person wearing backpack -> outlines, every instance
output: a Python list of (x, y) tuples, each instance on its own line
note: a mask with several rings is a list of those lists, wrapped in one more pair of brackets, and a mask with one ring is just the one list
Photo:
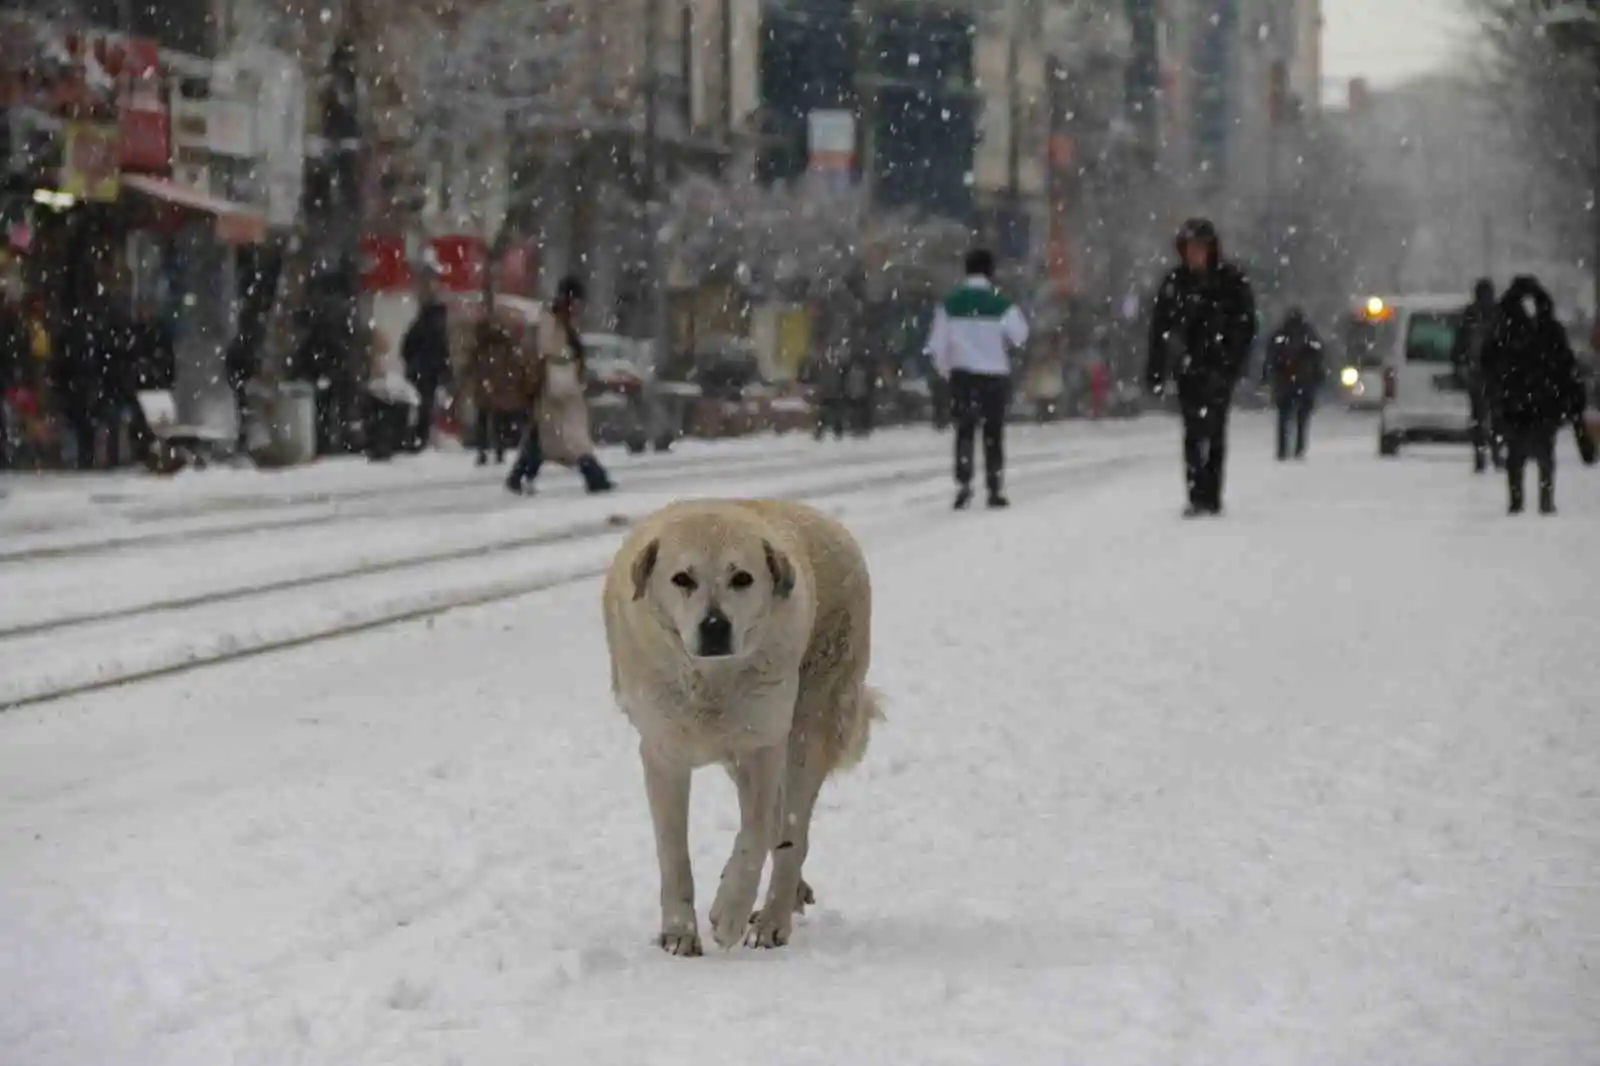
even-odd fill
[[(1325, 378), (1324, 350), (1322, 341), (1306, 313), (1299, 307), (1292, 307), (1270, 340), (1263, 375), (1264, 383), (1270, 385), (1278, 412), (1277, 458), (1280, 462), (1288, 460), (1291, 454), (1297, 459), (1304, 459), (1307, 447), (1309, 428), (1317, 394)], [(1293, 446), (1291, 451), (1291, 431), (1293, 431)]]

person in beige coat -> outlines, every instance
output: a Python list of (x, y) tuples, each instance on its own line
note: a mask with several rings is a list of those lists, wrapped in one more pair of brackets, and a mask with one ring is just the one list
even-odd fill
[(535, 350), (537, 385), (530, 422), (517, 459), (506, 481), (506, 489), (516, 494), (526, 493), (546, 460), (577, 468), (590, 494), (608, 492), (616, 487), (594, 454), (585, 389), (584, 351), (578, 330), (586, 291), (579, 280), (569, 276), (560, 281), (554, 302), (531, 335)]

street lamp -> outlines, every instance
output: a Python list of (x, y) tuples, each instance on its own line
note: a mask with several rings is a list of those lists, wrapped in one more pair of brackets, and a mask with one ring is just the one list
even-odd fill
[(1575, 53), (1586, 53), (1590, 56), (1593, 70), (1591, 88), (1594, 98), (1591, 136), (1596, 154), (1589, 167), (1591, 226), (1591, 270), (1594, 286), (1595, 314), (1600, 316), (1600, 0), (1537, 0), (1537, 25), (1558, 49)]

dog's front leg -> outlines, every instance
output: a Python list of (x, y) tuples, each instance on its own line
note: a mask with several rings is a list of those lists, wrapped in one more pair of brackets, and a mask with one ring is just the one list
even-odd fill
[(741, 826), (715, 898), (711, 914), (714, 940), (727, 950), (742, 941), (756, 900), (767, 855), (775, 845), (783, 801), (786, 758), (786, 745), (779, 744), (757, 750), (737, 761), (732, 768), (740, 802)]
[(663, 760), (642, 743), (641, 754), (660, 870), (661, 931), (658, 943), (665, 951), (678, 956), (697, 956), (702, 953), (694, 905), (694, 888), (688, 842), (688, 824), (692, 769)]

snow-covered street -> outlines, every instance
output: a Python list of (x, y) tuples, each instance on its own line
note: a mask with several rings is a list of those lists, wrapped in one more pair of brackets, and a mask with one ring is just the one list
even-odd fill
[[(1370, 420), (1320, 415), (1309, 463), (1273, 463), (1266, 416), (1236, 415), (1225, 520), (1182, 523), (1177, 424), (1164, 419), (1018, 430), (1012, 438), (1011, 512), (951, 513), (947, 437), (912, 429), (844, 443), (755, 439), (615, 462), (620, 494), (591, 500), (558, 468), (530, 501), (511, 498), (460, 454), (375, 470), (329, 463), (264, 491), (271, 477), (220, 471), (167, 484), (133, 479), (8, 485), (0, 516), (0, 849), (0, 1063), (4, 1066), (636, 1066), (936, 1064), (1566, 1066), (1594, 1062), (1600, 1033), (1600, 483), (1562, 439), (1558, 518), (1506, 518), (1501, 479), (1472, 477), (1464, 448), (1417, 449), (1379, 461)], [(824, 791), (807, 876), (819, 896), (786, 949), (674, 960), (655, 948), (658, 874), (631, 727), (611, 704), (597, 581), (629, 519), (679, 494), (780, 494), (813, 500), (840, 515), (867, 548), (875, 584), (874, 671), (889, 714), (862, 766)], [(692, 838), (703, 915), (738, 822), (731, 785), (710, 771), (697, 777)]]

